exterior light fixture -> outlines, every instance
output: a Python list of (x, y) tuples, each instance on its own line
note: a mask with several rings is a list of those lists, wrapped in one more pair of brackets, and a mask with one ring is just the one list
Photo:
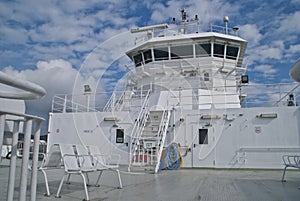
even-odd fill
[(84, 85), (84, 91), (85, 93), (90, 92), (91, 92), (91, 88), (90, 85)]
[(203, 115), (202, 114), (201, 119), (218, 119), (222, 118), (218, 115), (213, 115), (205, 114), (207, 115)]
[(248, 75), (242, 75), (241, 78), (241, 83), (246, 84), (250, 83), (249, 82), (249, 78)]
[(278, 117), (277, 113), (263, 113), (265, 114), (260, 114), (255, 117), (259, 118), (277, 118)]

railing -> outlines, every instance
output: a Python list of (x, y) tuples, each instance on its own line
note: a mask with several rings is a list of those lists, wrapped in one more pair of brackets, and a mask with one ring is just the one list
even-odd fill
[[(298, 83), (278, 83), (276, 84), (246, 84), (238, 86), (218, 86), (193, 88), (181, 86), (180, 88), (170, 88), (171, 95), (169, 96), (170, 102), (174, 102), (174, 99), (178, 100), (180, 105), (195, 108), (207, 105), (216, 104), (222, 105), (227, 104), (238, 104), (242, 103), (241, 107), (266, 107), (289, 106), (289, 100), (291, 93), (294, 97), (294, 106), (298, 105), (296, 100), (300, 99), (300, 89)], [(106, 92), (89, 95), (95, 99), (92, 100), (88, 99), (87, 95), (58, 95), (54, 96), (52, 104), (52, 112), (92, 112), (105, 111), (107, 112), (114, 108), (114, 110), (121, 111), (125, 102), (128, 108), (126, 111), (135, 110), (143, 107), (143, 102), (139, 103), (133, 100), (144, 100), (146, 91), (138, 92), (131, 96), (127, 96), (124, 94), (128, 92), (121, 91), (117, 92)], [(207, 90), (207, 94), (192, 94), (192, 91), (199, 90), (197, 89)], [(191, 95), (180, 95), (183, 90), (191, 90)], [(196, 101), (202, 98), (205, 100), (211, 100), (204, 102), (199, 101), (195, 102), (192, 102), (193, 97)], [(169, 83), (159, 82), (159, 86), (168, 86)], [(234, 96), (238, 97), (236, 99), (230, 98), (227, 101), (226, 97), (232, 97)], [(113, 93), (121, 95), (117, 98)], [(217, 98), (214, 101), (211, 97)], [(91, 101), (88, 105), (87, 101)], [(114, 106), (111, 105), (114, 101)], [(156, 89), (157, 92), (160, 89)]]
[(18, 99), (25, 100), (36, 99), (40, 98), (46, 94), (46, 93), (45, 89), (44, 89), (38, 85), (35, 84), (24, 80), (17, 79), (14, 77), (9, 76), (2, 72), (0, 72), (0, 83), (26, 91), (27, 92), (16, 92), (18, 93), (10, 92), (12, 93), (4, 92), (0, 92), (0, 97), (3, 98)]
[[(31, 135), (34, 135), (34, 140), (32, 162), (31, 183), (30, 196), (30, 200), (35, 201), (36, 199), (37, 176), (38, 166), (39, 143), (40, 135), (40, 124), (45, 120), (39, 117), (23, 114), (14, 113), (12, 112), (0, 111), (0, 145), (0, 150), (2, 150), (2, 145), (4, 133), (5, 121), (13, 121), (13, 134), (11, 155), (7, 194), (7, 201), (12, 201), (14, 193), (15, 186), (16, 161), (17, 157), (18, 135), (21, 122), (24, 122), (25, 126), (25, 133), (24, 137), (22, 157), (21, 176), (19, 194), (19, 201), (26, 201), (27, 182), (29, 161), (31, 140), (30, 139)], [(12, 115), (21, 118), (17, 119), (8, 119), (6, 115)], [(34, 129), (32, 133), (32, 128)], [(35, 125), (33, 128), (33, 124)]]
[[(54, 96), (52, 100), (52, 107), (51, 111), (56, 113), (77, 112), (90, 112), (103, 111), (104, 106), (103, 106), (106, 101), (108, 94), (109, 93), (98, 93), (96, 94), (77, 94), (71, 95), (59, 94)], [(96, 101), (95, 99), (99, 97), (97, 96), (101, 96), (101, 100), (100, 98), (99, 101), (103, 101), (96, 105)]]
[(238, 36), (238, 30), (234, 28), (229, 28), (221, 26), (210, 24), (210, 31), (213, 32), (226, 34)]
[(140, 136), (145, 126), (146, 121), (147, 121), (149, 109), (148, 106), (149, 96), (151, 91), (149, 89), (146, 95), (139, 114), (135, 122), (130, 136), (131, 136), (130, 144), (129, 157), (129, 163), (128, 170), (130, 171), (131, 164), (132, 162), (132, 157), (135, 155), (133, 154), (137, 148), (138, 144), (137, 143)]
[(294, 101), (294, 106), (298, 105), (297, 103), (297, 99), (300, 98), (299, 88), (299, 84), (297, 83), (278, 83), (276, 84), (250, 84), (246, 86), (242, 86), (241, 88), (240, 95), (246, 95), (242, 106), (245, 107), (261, 107), (292, 106), (288, 103), (292, 100), (289, 100), (289, 95), (293, 95), (294, 98), (293, 103)]
[[(45, 120), (39, 117), (10, 111), (6, 111), (2, 109), (0, 111), (0, 149), (2, 152), (2, 147), (4, 136), (5, 128), (5, 124), (8, 120), (13, 122), (12, 145), (9, 174), (8, 180), (7, 193), (7, 201), (13, 201), (15, 186), (16, 166), (18, 138), (21, 122), (25, 122), (23, 123), (25, 134), (24, 136), (23, 153), (21, 171), (20, 185), (18, 190), (19, 192), (19, 201), (25, 201), (26, 199), (27, 184), (30, 147), (31, 143), (30, 140), (32, 133), (34, 136), (34, 141), (32, 163), (31, 181), (30, 198), (31, 201), (35, 201), (36, 199), (37, 178), (38, 164), (39, 145), (40, 137), (40, 123)], [(23, 90), (22, 92), (0, 92), (0, 98), (21, 99), (25, 100), (32, 99), (36, 99), (41, 97), (45, 95), (46, 91), (40, 86), (30, 82), (23, 80), (17, 79), (0, 72), (0, 83)], [(12, 120), (10, 118), (13, 116)]]
[(107, 112), (114, 111), (120, 111), (125, 99), (125, 97), (126, 91), (124, 91), (122, 92), (120, 97), (117, 97), (117, 94), (120, 92), (113, 92), (109, 100), (105, 106), (103, 110), (103, 111)]
[(171, 113), (169, 109), (168, 110), (168, 105), (167, 105), (164, 110), (162, 115), (162, 119), (160, 125), (158, 133), (158, 138), (157, 140), (159, 145), (157, 155), (157, 161), (154, 172), (157, 173), (159, 169), (160, 163), (160, 161), (164, 145), (167, 131), (168, 129), (169, 122)]
[[(217, 33), (221, 33), (231, 35), (238, 36), (238, 28), (234, 27), (232, 28), (221, 26), (210, 24), (207, 30), (208, 31)], [(153, 33), (153, 37), (159, 37), (170, 36), (174, 36), (174, 34), (178, 34), (179, 35), (183, 34), (183, 32), (178, 31), (181, 30), (177, 25), (175, 28), (167, 28), (162, 30), (156, 31), (157, 32)], [(185, 28), (185, 34), (197, 33), (199, 32), (198, 28), (198, 24), (194, 24), (197, 26), (190, 25), (186, 25)], [(140, 36), (136, 37), (135, 42), (134, 44), (137, 45), (142, 43), (152, 38), (152, 37), (149, 38), (147, 34), (141, 34)]]

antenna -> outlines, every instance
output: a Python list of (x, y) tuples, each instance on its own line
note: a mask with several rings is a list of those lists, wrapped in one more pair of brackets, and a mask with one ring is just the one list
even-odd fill
[(177, 25), (180, 26), (178, 30), (179, 30), (179, 33), (181, 33), (185, 34), (187, 31), (187, 25), (194, 23), (197, 23), (197, 33), (198, 31), (198, 22), (199, 20), (198, 15), (195, 15), (195, 18), (193, 18), (187, 19), (187, 11), (186, 13), (185, 9), (181, 9), (179, 10), (181, 13), (181, 18), (183, 19), (179, 20), (175, 20), (177, 19), (174, 17), (172, 19), (172, 23)]
[(229, 17), (228, 16), (224, 16), (223, 20), (225, 24), (225, 33), (228, 34), (228, 27)]
[(185, 10), (183, 8), (182, 10), (181, 8), (180, 13), (181, 11), (182, 21), (186, 21), (187, 15)]

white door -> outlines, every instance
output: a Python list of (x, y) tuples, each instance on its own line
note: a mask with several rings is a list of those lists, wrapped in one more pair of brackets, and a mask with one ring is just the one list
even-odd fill
[(194, 137), (193, 136), (192, 157), (192, 166), (195, 167), (215, 167), (215, 142), (214, 131), (213, 127), (209, 126), (209, 127), (198, 125), (193, 125), (192, 130)]

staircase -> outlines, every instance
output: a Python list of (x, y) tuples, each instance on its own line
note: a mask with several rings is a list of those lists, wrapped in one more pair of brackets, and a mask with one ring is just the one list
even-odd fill
[(159, 171), (160, 160), (162, 153), (169, 124), (171, 113), (169, 110), (158, 110), (160, 111), (154, 110), (156, 111), (149, 111), (146, 120), (142, 126), (143, 127), (140, 131), (139, 136), (133, 139), (130, 159), (129, 167), (133, 166), (138, 167), (146, 167), (152, 170), (156, 173)]

